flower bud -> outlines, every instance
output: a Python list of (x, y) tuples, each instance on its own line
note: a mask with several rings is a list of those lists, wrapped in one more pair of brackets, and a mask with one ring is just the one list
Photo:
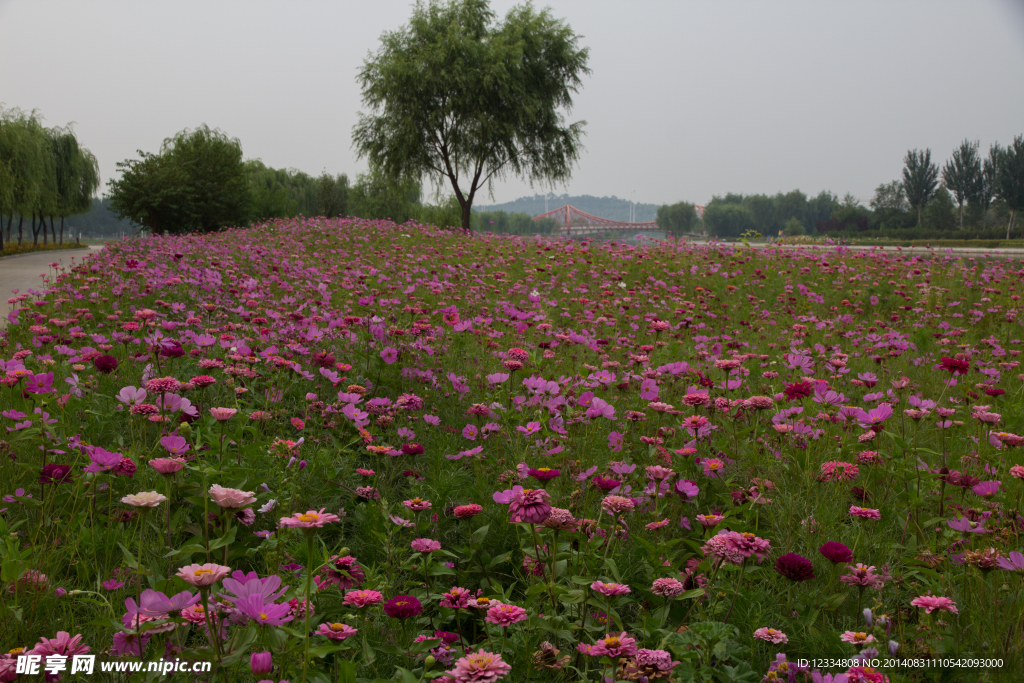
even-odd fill
[(178, 434), (185, 437), (189, 437), (192, 433), (192, 429), (189, 423), (185, 422), (180, 423), (177, 429)]
[(895, 641), (890, 640), (888, 644), (889, 653), (894, 656), (900, 644)]
[(424, 661), (425, 669), (428, 670), (432, 668), (436, 661), (435, 657), (428, 655)]
[(257, 674), (270, 672), (273, 667), (272, 656), (269, 651), (265, 651), (261, 652), (252, 652), (250, 659), (250, 664), (252, 672)]
[(873, 626), (873, 616), (871, 608), (864, 608), (863, 613), (866, 623), (869, 628)]

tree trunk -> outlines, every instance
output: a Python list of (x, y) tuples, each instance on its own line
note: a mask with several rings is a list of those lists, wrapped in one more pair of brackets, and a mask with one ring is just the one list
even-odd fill
[(1007, 240), (1009, 240), (1011, 232), (1015, 219), (1016, 209), (1012, 209), (1011, 212), (1007, 232)]
[(61, 220), (60, 241), (60, 246), (64, 245), (63, 244), (64, 224), (64, 216), (61, 216)]
[(471, 233), (471, 205), (469, 201), (465, 201), (461, 206), (462, 212), (462, 228), (465, 233)]
[(33, 242), (33, 246), (38, 246), (38, 233), (39, 229), (36, 223), (36, 216), (33, 212), (32, 219)]
[(48, 243), (48, 228), (45, 217), (41, 213), (40, 218), (41, 226), (41, 230), (43, 238), (43, 244), (45, 247)]
[(964, 228), (964, 224), (963, 220), (964, 212), (963, 204), (961, 201), (960, 206), (960, 230), (962, 231)]
[(922, 225), (922, 210), (923, 206), (922, 205), (918, 205), (918, 227), (919, 229)]
[(22, 243), (23, 235), (23, 222), (24, 218), (22, 214), (19, 218), (18, 235), (18, 241), (19, 247)]
[(51, 243), (56, 245), (57, 241), (56, 231), (55, 230), (54, 218), (51, 214), (50, 221), (50, 225)]

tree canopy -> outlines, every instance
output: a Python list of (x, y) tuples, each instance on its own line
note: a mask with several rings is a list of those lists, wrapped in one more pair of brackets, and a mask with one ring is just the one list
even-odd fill
[(358, 153), (391, 178), (429, 176), (437, 185), (449, 184), (462, 210), (462, 229), (470, 230), (472, 204), (479, 190), (493, 181), (511, 175), (533, 182), (566, 180), (580, 155), (584, 121), (566, 124), (561, 110), (568, 110), (587, 70), (588, 49), (578, 46), (579, 37), (563, 22), (553, 18), (548, 10), (537, 11), (530, 5), (515, 7), (498, 23), (486, 0), (452, 0), (417, 4), (408, 25), (383, 35), (381, 48), (366, 61), (359, 75), (363, 102), (371, 113), (361, 115), (352, 135)]
[(120, 179), (110, 181), (111, 210), (117, 215), (156, 233), (182, 233), (195, 230), (207, 232), (230, 226), (246, 224), (249, 217), (250, 189), (243, 162), (241, 143), (219, 130), (212, 130), (204, 124), (191, 131), (187, 129), (165, 140), (158, 154), (139, 151), (140, 158), (119, 162), (117, 166), (123, 172)]
[[(7, 216), (6, 237), (9, 241), (14, 214), (20, 215), (17, 241), (21, 242), (24, 217), (30, 215), (33, 240), (37, 242), (41, 233), (45, 241), (47, 236), (45, 218), (50, 217), (49, 233), (57, 240), (54, 224), (54, 217), (61, 217), (61, 242), (63, 238), (63, 221), (65, 217), (90, 211), (92, 199), (99, 187), (100, 179), (97, 160), (89, 150), (81, 146), (71, 126), (46, 128), (37, 112), (26, 113), (19, 109), (0, 109), (0, 216)], [(0, 251), (4, 244), (3, 224), (0, 224)]]
[(903, 181), (904, 192), (911, 208), (916, 209), (918, 216), (918, 223), (920, 224), (923, 209), (934, 194), (938, 183), (938, 169), (931, 159), (931, 151), (927, 148), (923, 153), (915, 149), (908, 151), (904, 160)]
[(697, 219), (695, 204), (684, 202), (679, 202), (672, 205), (664, 205), (658, 208), (656, 220), (660, 228), (671, 234), (678, 235), (692, 233)]
[(999, 197), (1005, 202), (1010, 211), (1010, 217), (1007, 227), (1007, 240), (1012, 230), (1017, 212), (1024, 209), (1024, 136), (1016, 136), (1013, 142), (998, 154), (998, 170), (996, 176), (996, 185)]
[(978, 154), (979, 143), (965, 140), (961, 144), (959, 148), (954, 151), (951, 159), (947, 161), (942, 170), (942, 178), (944, 186), (950, 191), (958, 204), (960, 217), (960, 228), (963, 229), (963, 209), (965, 202), (979, 193), (979, 186), (982, 181), (982, 171), (980, 158)]

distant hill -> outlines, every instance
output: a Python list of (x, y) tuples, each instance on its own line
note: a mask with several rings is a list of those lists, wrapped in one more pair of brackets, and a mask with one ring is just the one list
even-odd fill
[[(504, 211), (510, 213), (525, 213), (531, 216), (536, 216), (568, 204), (593, 215), (611, 220), (630, 221), (630, 200), (615, 197), (572, 196), (566, 194), (549, 198), (545, 209), (545, 195), (538, 195), (523, 197), (508, 203), (486, 206), (474, 206), (474, 211)], [(655, 220), (658, 204), (639, 204), (635, 205), (634, 222), (646, 222)]]

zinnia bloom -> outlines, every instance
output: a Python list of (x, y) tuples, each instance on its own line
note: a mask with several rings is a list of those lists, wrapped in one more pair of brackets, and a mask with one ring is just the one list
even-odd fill
[(212, 563), (194, 564), (178, 569), (176, 575), (192, 585), (199, 587), (203, 587), (211, 585), (219, 581), (231, 572), (230, 567)]
[(672, 578), (661, 578), (654, 581), (651, 589), (652, 593), (666, 597), (676, 597), (680, 595), (685, 591), (685, 586), (679, 581)]
[(776, 644), (788, 643), (788, 637), (784, 632), (771, 628), (764, 627), (754, 631), (753, 636), (758, 639)]
[(122, 498), (121, 502), (135, 507), (153, 508), (168, 500), (165, 496), (155, 491), (143, 492), (128, 495)]
[(382, 601), (383, 597), (380, 592), (373, 590), (359, 590), (346, 593), (343, 604), (354, 607), (359, 608), (376, 605)]
[(386, 614), (391, 618), (404, 619), (418, 615), (422, 612), (422, 605), (418, 599), (413, 596), (407, 595), (399, 595), (389, 600), (384, 604), (383, 608)]
[(489, 608), (484, 621), (495, 624), (503, 628), (527, 619), (528, 617), (527, 611), (523, 608), (518, 606), (506, 604), (500, 604)]
[(630, 498), (622, 496), (613, 495), (609, 495), (602, 500), (601, 505), (605, 512), (611, 515), (617, 516), (634, 509), (635, 505), (634, 501)]
[(149, 465), (162, 474), (172, 474), (182, 469), (185, 465), (185, 461), (174, 458), (156, 458), (149, 460)]
[(853, 558), (852, 553), (848, 547), (841, 543), (830, 541), (819, 548), (819, 552), (827, 559), (835, 564), (852, 562)]
[(776, 563), (776, 571), (783, 576), (793, 581), (800, 582), (814, 578), (814, 573), (812, 563), (807, 559), (795, 553), (788, 553), (779, 557)]
[(238, 509), (250, 505), (256, 501), (255, 492), (223, 487), (218, 484), (214, 484), (209, 490), (212, 499), (219, 507), (227, 509)]
[(925, 608), (925, 612), (929, 614), (936, 610), (947, 611), (958, 615), (958, 610), (956, 604), (952, 599), (945, 597), (930, 595), (926, 595), (917, 597), (911, 601), (911, 605)]
[(322, 623), (314, 634), (327, 637), (328, 639), (336, 641), (341, 641), (353, 636), (358, 632), (358, 629), (352, 627), (346, 624), (340, 623)]
[(210, 408), (210, 414), (218, 421), (225, 421), (231, 418), (237, 413), (237, 409), (220, 407)]
[(483, 508), (477, 504), (468, 504), (464, 505), (456, 506), (453, 511), (453, 515), (458, 519), (464, 519), (472, 517), (482, 512)]
[(880, 520), (880, 511), (876, 509), (863, 508), (855, 506), (850, 507), (849, 514), (860, 517), (875, 520)]
[(412, 549), (421, 553), (430, 553), (440, 549), (442, 544), (434, 540), (421, 538), (422, 539), (416, 539), (411, 542)]
[(511, 671), (511, 666), (503, 661), (501, 655), (488, 652), (480, 648), (476, 653), (470, 654), (457, 660), (454, 669), (446, 672), (456, 683), (493, 683), (501, 679)]
[(590, 585), (591, 589), (608, 597), (612, 597), (627, 594), (631, 592), (631, 589), (626, 585), (615, 583), (604, 583), (600, 581), (595, 581)]
[(293, 516), (281, 518), (280, 525), (284, 527), (309, 529), (322, 527), (326, 524), (336, 522), (340, 520), (339, 516), (329, 513), (325, 513), (325, 507), (319, 511), (310, 510), (305, 513), (295, 513)]
[(552, 506), (549, 501), (550, 495), (544, 489), (524, 489), (513, 494), (509, 502), (509, 516), (512, 521), (518, 523), (542, 524), (550, 514)]

